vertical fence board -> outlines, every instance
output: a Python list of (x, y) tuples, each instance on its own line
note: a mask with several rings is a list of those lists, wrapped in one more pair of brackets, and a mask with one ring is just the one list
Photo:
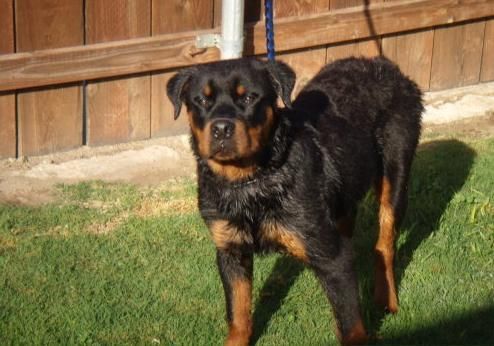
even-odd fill
[(429, 89), (430, 75), (432, 59), (432, 55), (434, 32), (430, 30), (415, 33), (411, 33), (388, 37), (383, 38), (383, 52), (385, 56), (397, 63), (402, 71), (416, 82), (420, 87), (424, 91)]
[[(82, 90), (81, 85), (56, 88), (49, 88), (42, 91), (31, 91), (18, 94), (18, 113), (19, 155), (36, 155), (76, 147), (82, 145)], [(16, 35), (17, 51), (21, 52), (68, 46), (74, 46), (83, 44), (83, 0), (16, 0)]]
[[(393, 35), (382, 39), (382, 50), (383, 54), (398, 64), (403, 72), (417, 82), (417, 83), (423, 91), (429, 90), (432, 59), (432, 53), (434, 37), (434, 29), (410, 33), (406, 33), (398, 35)], [(385, 2), (399, 1), (401, 0), (385, 0)]]
[(338, 59), (340, 59), (353, 56), (358, 57), (371, 57), (380, 55), (379, 45), (374, 39), (359, 41), (355, 43), (349, 43), (342, 44), (332, 45), (327, 48), (327, 63), (330, 63)]
[(318, 49), (312, 49), (301, 52), (280, 55), (276, 58), (283, 61), (293, 68), (297, 76), (296, 82), (292, 96), (295, 97), (300, 91), (325, 64), (326, 52), (325, 48), (320, 48)]
[(280, 18), (278, 17), (300, 16), (309, 14), (313, 14), (328, 11), (329, 7), (328, 0), (294, 0), (292, 1), (274, 1), (274, 16)]
[[(362, 56), (369, 57), (376, 56), (381, 54), (381, 41), (380, 37), (374, 37), (371, 39), (361, 40), (357, 42), (332, 45), (327, 48), (327, 64), (335, 60), (352, 56)], [(366, 3), (361, 0), (330, 0), (329, 6), (331, 10), (340, 9), (364, 5)], [(376, 3), (383, 2), (383, 0), (368, 0), (369, 5)], [(371, 26), (371, 33), (372, 31), (372, 19), (369, 17), (369, 26)]]
[[(151, 94), (150, 75), (144, 76), (98, 82), (92, 82), (87, 84), (87, 133), (89, 145), (113, 144), (130, 140), (150, 138), (150, 102)], [(150, 0), (86, 0), (86, 40), (88, 44), (150, 36), (150, 19), (151, 13)]]
[(363, 0), (330, 0), (330, 9), (338, 9), (351, 7), (358, 6), (363, 4)]
[(491, 81), (494, 80), (494, 18), (486, 22), (482, 60), (481, 76), (480, 79), (483, 82)]
[[(296, 96), (298, 93), (307, 83), (321, 68), (325, 64), (326, 54), (325, 48), (316, 48), (294, 53), (282, 54), (277, 57), (291, 66), (297, 74), (296, 84), (292, 95)], [(329, 4), (327, 0), (298, 0), (289, 2), (275, 1), (274, 14), (276, 18), (291, 16), (299, 16), (323, 12), (328, 10)]]
[[(213, 27), (213, 15), (214, 5), (213, 0), (152, 0), (152, 35), (180, 32), (189, 30), (210, 28)], [(166, 84), (175, 72), (167, 72), (163, 73), (153, 73), (152, 78), (151, 119), (151, 137), (181, 133), (188, 127), (186, 119), (186, 116), (182, 116), (176, 121), (173, 120), (173, 108), (166, 95)]]
[[(0, 92), (0, 158), (13, 157), (16, 155), (16, 136), (15, 93), (9, 93), (1, 94)], [(12, 0), (0, 0), (0, 54), (14, 53), (14, 27), (13, 18), (14, 20), (13, 4)]]
[(467, 85), (475, 83), (479, 81), (481, 64), (483, 39), (485, 26), (485, 22), (475, 22), (451, 27), (437, 28), (435, 31), (432, 61), (430, 89), (435, 90), (443, 89)]

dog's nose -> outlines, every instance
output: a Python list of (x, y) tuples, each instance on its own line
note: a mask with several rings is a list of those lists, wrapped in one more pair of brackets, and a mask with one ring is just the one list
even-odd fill
[(215, 140), (229, 139), (233, 136), (235, 125), (233, 121), (226, 119), (218, 119), (212, 123), (211, 128), (212, 134)]

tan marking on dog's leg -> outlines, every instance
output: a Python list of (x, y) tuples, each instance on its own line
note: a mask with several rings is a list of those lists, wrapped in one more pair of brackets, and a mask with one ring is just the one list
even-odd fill
[(368, 344), (369, 340), (365, 328), (361, 319), (359, 319), (352, 328), (346, 335), (342, 335), (339, 329), (337, 331), (337, 336), (343, 346), (364, 345)]
[(288, 230), (284, 227), (278, 224), (274, 223), (266, 223), (261, 226), (261, 233), (265, 240), (273, 242), (280, 245), (285, 248), (288, 253), (298, 259), (304, 262), (308, 262), (308, 259), (306, 251), (306, 247), (301, 237), (296, 233)]
[(232, 320), (229, 327), (229, 333), (224, 345), (229, 346), (238, 346), (243, 345), (247, 346), (252, 333), (251, 306), (252, 296), (252, 285), (249, 279), (235, 279), (232, 284)]
[(376, 303), (387, 308), (392, 313), (398, 312), (398, 302), (394, 276), (394, 256), (395, 226), (394, 211), (391, 202), (391, 186), (388, 179), (384, 177), (380, 185), (380, 189), (378, 193), (380, 205), (379, 212), (379, 222), (380, 226), (378, 239), (375, 248), (376, 259), (375, 276), (375, 299)]
[(228, 249), (231, 245), (238, 246), (245, 244), (251, 244), (253, 241), (251, 236), (247, 233), (242, 232), (229, 224), (229, 222), (224, 220), (217, 220), (212, 222), (209, 226), (210, 232), (214, 243), (217, 248), (223, 250)]

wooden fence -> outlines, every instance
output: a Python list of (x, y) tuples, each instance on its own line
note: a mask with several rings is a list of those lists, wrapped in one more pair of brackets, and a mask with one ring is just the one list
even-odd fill
[[(183, 117), (174, 123), (171, 106), (165, 96), (165, 83), (177, 68), (218, 59), (218, 51), (214, 49), (199, 50), (194, 46), (195, 36), (219, 31), (221, 0), (0, 0), (0, 157), (9, 157), (37, 155), (88, 145), (103, 145), (181, 133), (187, 128)], [(494, 80), (494, 0), (275, 0), (275, 33), (278, 58), (287, 62), (297, 71), (297, 92), (321, 66), (338, 58), (353, 55), (370, 56), (384, 54), (392, 59), (425, 90), (437, 90)], [(246, 6), (246, 54), (264, 54), (263, 2), (259, 0), (245, 0)]]

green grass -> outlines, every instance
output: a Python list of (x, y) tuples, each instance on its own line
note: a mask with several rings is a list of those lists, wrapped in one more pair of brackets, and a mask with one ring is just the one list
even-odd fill
[[(150, 190), (129, 185), (94, 182), (59, 187), (59, 198), (55, 203), (38, 207), (0, 205), (0, 344), (105, 344), (218, 345), (226, 334), (223, 294), (214, 259), (214, 248), (195, 207), (196, 186), (192, 181), (174, 181)], [(494, 139), (477, 141), (437, 140), (421, 145), (412, 172), (409, 209), (398, 239), (397, 264), (400, 310), (396, 316), (382, 315), (371, 300), (373, 268), (372, 248), (375, 237), (377, 209), (371, 194), (366, 198), (360, 209), (355, 242), (365, 321), (371, 332), (378, 335), (380, 345), (494, 344), (494, 178)], [(335, 344), (334, 325), (328, 304), (313, 274), (289, 258), (274, 255), (255, 259), (254, 303), (255, 339), (259, 345), (312, 345)]]

